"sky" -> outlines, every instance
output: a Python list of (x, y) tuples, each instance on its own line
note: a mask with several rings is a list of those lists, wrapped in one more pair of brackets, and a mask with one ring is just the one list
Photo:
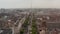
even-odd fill
[[(60, 0), (0, 0), (0, 8), (56, 8), (60, 8)], [(33, 7), (31, 7), (31, 6), (32, 6)]]

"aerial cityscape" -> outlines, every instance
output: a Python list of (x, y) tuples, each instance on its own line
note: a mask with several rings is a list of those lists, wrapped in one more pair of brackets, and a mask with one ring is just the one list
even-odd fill
[(40, 9), (36, 8), (22, 9), (7, 9), (1, 8), (0, 11), (0, 34), (60, 34), (60, 9), (52, 8), (38, 8)]

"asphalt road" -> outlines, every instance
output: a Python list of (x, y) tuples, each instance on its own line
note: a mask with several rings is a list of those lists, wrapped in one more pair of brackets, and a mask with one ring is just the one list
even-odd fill
[(18, 26), (14, 28), (14, 34), (18, 33), (19, 32), (21, 27), (22, 27), (22, 25), (24, 22), (26, 18), (24, 18), (26, 17), (22, 18), (19, 22)]

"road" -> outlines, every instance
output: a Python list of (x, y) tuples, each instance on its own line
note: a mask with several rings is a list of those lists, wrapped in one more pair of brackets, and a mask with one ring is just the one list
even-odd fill
[(34, 17), (35, 17), (33, 13), (31, 13), (29, 17), (30, 17), (28, 28), (28, 33), (26, 34), (31, 34), (32, 33), (31, 29), (32, 31), (32, 21)]
[(32, 22), (32, 16), (30, 16), (29, 25), (28, 26), (28, 30), (27, 34), (31, 34), (30, 33)]
[(21, 29), (22, 25), (24, 22), (26, 18), (25, 17), (23, 18), (19, 21), (19, 23), (17, 27), (14, 27), (14, 34), (18, 34), (20, 31), (20, 27)]

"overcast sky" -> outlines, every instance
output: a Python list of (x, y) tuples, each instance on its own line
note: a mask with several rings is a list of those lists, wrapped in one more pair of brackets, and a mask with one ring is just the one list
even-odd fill
[[(0, 0), (0, 8), (31, 8), (31, 0)], [(60, 0), (32, 0), (32, 8), (60, 8)]]

